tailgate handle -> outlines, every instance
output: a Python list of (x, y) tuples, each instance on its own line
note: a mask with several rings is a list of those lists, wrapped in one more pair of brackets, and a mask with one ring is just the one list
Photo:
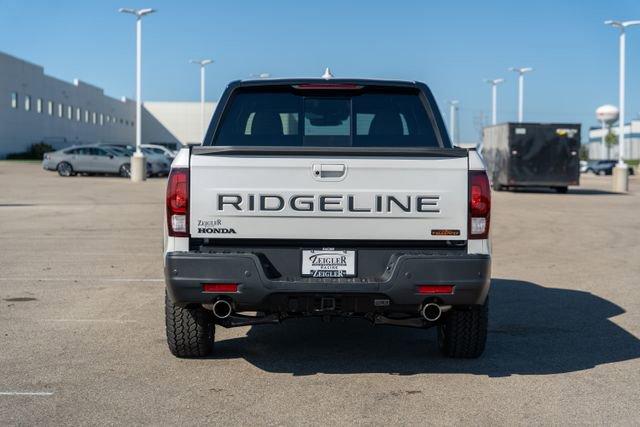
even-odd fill
[(342, 178), (345, 174), (346, 170), (346, 166), (343, 164), (313, 164), (313, 173), (316, 178), (327, 178), (332, 179)]

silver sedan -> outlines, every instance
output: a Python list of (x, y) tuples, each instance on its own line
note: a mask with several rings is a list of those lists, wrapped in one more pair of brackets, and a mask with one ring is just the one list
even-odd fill
[(106, 147), (94, 146), (75, 146), (45, 154), (42, 165), (45, 170), (57, 171), (60, 176), (66, 177), (75, 175), (78, 173), (93, 173), (116, 174), (126, 177), (130, 176), (130, 158), (123, 154), (117, 152)]

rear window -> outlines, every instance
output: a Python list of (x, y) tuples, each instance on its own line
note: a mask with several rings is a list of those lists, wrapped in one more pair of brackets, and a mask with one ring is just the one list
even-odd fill
[(416, 89), (409, 90), (401, 88), (346, 90), (298, 90), (291, 87), (273, 88), (242, 88), (234, 92), (222, 117), (213, 145), (224, 146), (299, 146), (324, 147), (441, 147), (422, 99)]

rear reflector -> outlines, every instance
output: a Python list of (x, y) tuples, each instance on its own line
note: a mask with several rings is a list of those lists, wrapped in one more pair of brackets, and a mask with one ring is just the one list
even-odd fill
[(202, 285), (203, 289), (203, 292), (226, 293), (236, 293), (238, 289), (238, 284), (228, 283), (207, 283)]
[(417, 290), (419, 294), (453, 294), (454, 285), (418, 285)]

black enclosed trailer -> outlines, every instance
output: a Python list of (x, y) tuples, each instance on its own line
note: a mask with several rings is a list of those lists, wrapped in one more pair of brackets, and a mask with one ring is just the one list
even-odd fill
[(484, 128), (482, 154), (486, 162), (489, 176), (494, 190), (529, 186), (554, 188), (559, 192), (566, 192), (569, 185), (578, 185), (580, 172), (579, 160), (580, 142), (580, 124), (505, 123)]

